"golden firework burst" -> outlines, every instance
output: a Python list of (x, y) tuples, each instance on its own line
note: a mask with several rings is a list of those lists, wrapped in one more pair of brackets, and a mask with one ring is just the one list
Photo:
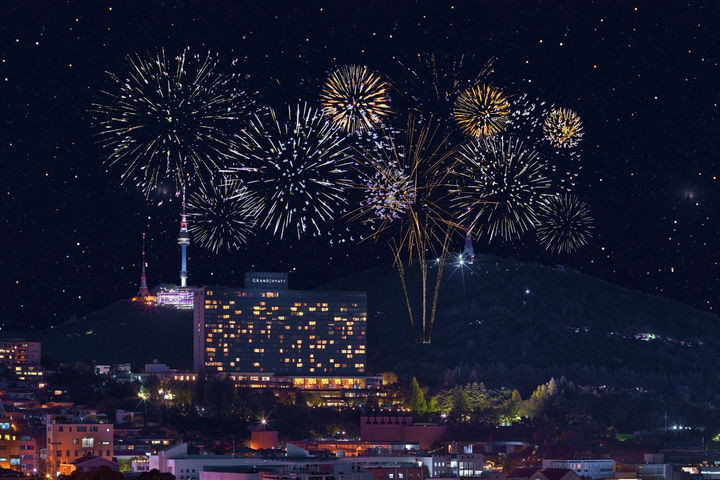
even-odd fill
[(365, 66), (345, 65), (332, 72), (329, 76), (321, 93), (320, 98), (323, 112), (335, 126), (349, 133), (373, 130), (381, 124), (382, 118), (390, 114), (390, 99), (388, 93), (388, 85), (379, 75), (371, 71)]
[(552, 111), (545, 120), (543, 126), (543, 132), (545, 137), (551, 144), (557, 148), (571, 148), (578, 145), (583, 135), (583, 128), (581, 120), (578, 114), (571, 109), (563, 108), (559, 108)]
[(491, 137), (504, 131), (509, 122), (510, 106), (507, 98), (502, 91), (487, 85), (476, 85), (465, 90), (458, 95), (454, 105), (454, 117), (458, 125), (464, 134), (478, 138)]

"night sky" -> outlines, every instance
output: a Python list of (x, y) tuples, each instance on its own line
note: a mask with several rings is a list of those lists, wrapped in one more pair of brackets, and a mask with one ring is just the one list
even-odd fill
[[(148, 232), (148, 283), (178, 282), (179, 250), (176, 242), (180, 209), (177, 201), (147, 201), (136, 188), (120, 185), (117, 171), (106, 171), (103, 154), (94, 137), (88, 108), (100, 89), (109, 87), (106, 72), (124, 69), (123, 56), (132, 52), (177, 51), (187, 46), (198, 52), (213, 51), (250, 74), (264, 104), (280, 107), (305, 100), (314, 105), (329, 69), (354, 62), (382, 72), (397, 68), (396, 61), (424, 52), (496, 57), (496, 75), (530, 94), (576, 110), (584, 121), (583, 171), (578, 192), (590, 205), (597, 225), (592, 243), (574, 255), (551, 256), (531, 241), (477, 246), (475, 250), (549, 264), (562, 263), (623, 286), (665, 296), (714, 311), (720, 308), (715, 292), (719, 286), (720, 131), (719, 10), (712, 2), (651, 4), (627, 2), (376, 2), (84, 1), (16, 1), (4, 1), (0, 7), (0, 214), (3, 230), (0, 245), (0, 320), (6, 328), (63, 323), (71, 314), (86, 314), (138, 291), (141, 232)], [(265, 235), (234, 254), (215, 255), (190, 245), (190, 284), (241, 284), (244, 270), (290, 271), (292, 287), (314, 287), (337, 276), (388, 262), (386, 249), (370, 244), (331, 248), (323, 241), (270, 238)]]

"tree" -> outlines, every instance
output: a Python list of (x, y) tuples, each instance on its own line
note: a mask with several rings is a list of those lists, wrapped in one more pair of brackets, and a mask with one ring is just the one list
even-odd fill
[(501, 423), (504, 425), (511, 425), (515, 421), (520, 420), (520, 413), (523, 402), (522, 398), (518, 390), (513, 390), (510, 398), (503, 403), (501, 407)]
[(460, 386), (456, 386), (453, 392), (453, 403), (451, 413), (452, 418), (458, 421), (468, 421), (472, 408), (468, 396), (465, 390)]
[(69, 478), (71, 480), (123, 480), (123, 476), (121, 472), (115, 471), (104, 465), (98, 468), (97, 470), (89, 472), (82, 472), (77, 470), (73, 471)]
[(397, 383), (398, 379), (398, 377), (396, 373), (392, 371), (387, 371), (382, 373), (382, 384), (385, 385), (391, 385)]
[(425, 399), (424, 394), (417, 380), (414, 376), (411, 381), (407, 396), (407, 405), (409, 409), (418, 414), (421, 415), (425, 414), (427, 411), (427, 404)]
[(488, 394), (485, 385), (482, 383), (473, 382), (465, 385), (464, 390), (468, 398), (469, 403), (472, 410), (481, 409), (485, 407), (488, 401)]
[(234, 401), (235, 389), (233, 382), (227, 378), (222, 379), (214, 379), (205, 384), (204, 399), (205, 406), (209, 409), (211, 414), (218, 417), (227, 416), (231, 414)]
[(152, 469), (151, 471), (145, 472), (140, 473), (139, 480), (175, 480), (175, 476), (169, 473), (162, 473), (157, 469)]

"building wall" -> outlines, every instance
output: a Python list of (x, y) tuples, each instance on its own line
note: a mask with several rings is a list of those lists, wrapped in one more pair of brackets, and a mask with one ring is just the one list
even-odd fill
[(194, 300), (193, 345), (193, 367), (195, 372), (199, 373), (204, 371), (205, 351), (205, 288), (200, 288), (195, 291)]
[(35, 472), (39, 468), (38, 461), (38, 448), (36, 440), (29, 436), (22, 436), (20, 442), (20, 471), (24, 473), (31, 474)]
[(195, 369), (206, 373), (265, 372), (296, 374), (364, 374), (366, 361), (366, 294), (362, 292), (333, 292), (282, 290), (250, 290), (204, 287), (196, 294), (194, 330)]
[(51, 472), (57, 472), (61, 463), (70, 463), (79, 458), (91, 455), (111, 460), (114, 456), (113, 433), (113, 425), (100, 423), (95, 424), (75, 423), (48, 423), (47, 428), (47, 470)]
[(360, 434), (361, 440), (366, 441), (395, 442), (408, 442), (419, 443), (422, 450), (437, 442), (445, 439), (448, 428), (444, 425), (412, 424), (412, 417), (396, 416), (371, 416), (367, 417), (361, 417)]
[(366, 469), (366, 471), (372, 474), (372, 480), (422, 480), (422, 469), (419, 467), (375, 467)]
[(200, 473), (199, 480), (259, 480), (259, 473), (250, 473), (228, 472), (214, 472), (202, 471)]
[(552, 468), (570, 469), (581, 477), (588, 477), (594, 480), (609, 478), (613, 478), (615, 470), (615, 461), (610, 459), (585, 459), (573, 460), (543, 459), (542, 464), (542, 469)]
[(257, 450), (262, 449), (274, 449), (278, 448), (279, 444), (278, 439), (278, 431), (251, 431), (251, 441), (250, 448)]
[(0, 342), (0, 362), (9, 366), (22, 365), (39, 365), (41, 360), (41, 342), (29, 342), (22, 339), (8, 339)]
[(0, 420), (0, 468), (9, 469), (20, 471), (20, 438), (13, 427), (12, 419), (5, 417)]
[(176, 478), (176, 480), (199, 480), (201, 471), (207, 467), (226, 467), (238, 465), (243, 463), (243, 459), (239, 459), (228, 456), (217, 456), (210, 455), (187, 458), (167, 459), (167, 472), (172, 473)]

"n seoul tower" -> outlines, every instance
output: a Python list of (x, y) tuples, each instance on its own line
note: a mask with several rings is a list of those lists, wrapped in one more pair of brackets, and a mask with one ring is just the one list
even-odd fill
[(185, 192), (183, 189), (182, 215), (181, 218), (180, 230), (178, 238), (178, 243), (181, 247), (181, 257), (180, 286), (183, 287), (187, 287), (187, 280), (188, 276), (187, 269), (187, 247), (190, 243), (190, 237), (187, 226), (185, 196)]

